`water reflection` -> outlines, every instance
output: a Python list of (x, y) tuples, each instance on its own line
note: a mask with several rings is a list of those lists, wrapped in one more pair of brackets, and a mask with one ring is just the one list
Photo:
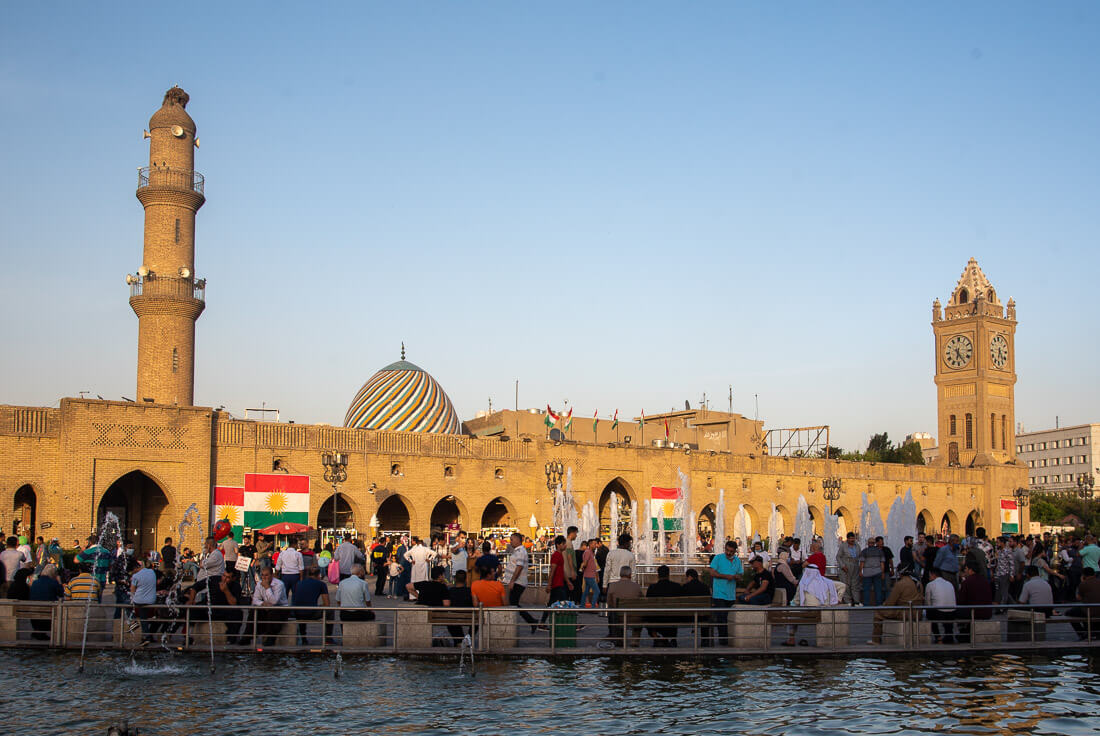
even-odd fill
[(114, 651), (90, 655), (85, 676), (77, 675), (71, 652), (1, 652), (9, 693), (27, 682), (57, 683), (49, 698), (28, 698), (12, 711), (14, 731), (32, 727), (38, 733), (103, 732), (108, 724), (128, 718), (149, 734), (217, 734), (258, 728), (270, 733), (479, 734), (550, 734), (569, 729), (595, 734), (921, 734), (1100, 733), (1096, 704), (1100, 689), (1100, 670), (1094, 657), (1025, 658), (1007, 654), (966, 658), (683, 661), (586, 658), (556, 662), (538, 659), (518, 661), (480, 660), (476, 677), (458, 674), (457, 662), (346, 658), (341, 679), (333, 680), (331, 659), (291, 655), (260, 658), (226, 656), (212, 676), (201, 659), (143, 652), (134, 661)]

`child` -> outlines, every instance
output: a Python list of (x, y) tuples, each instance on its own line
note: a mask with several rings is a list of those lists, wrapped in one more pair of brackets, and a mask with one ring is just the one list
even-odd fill
[(388, 577), (387, 598), (393, 598), (397, 592), (398, 580), (401, 577), (403, 569), (400, 563), (395, 559), (391, 559), (387, 567)]

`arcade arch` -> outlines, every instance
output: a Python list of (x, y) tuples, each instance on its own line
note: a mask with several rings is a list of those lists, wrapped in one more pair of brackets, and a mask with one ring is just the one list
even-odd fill
[(378, 532), (385, 535), (407, 533), (412, 529), (413, 519), (410, 510), (411, 506), (403, 496), (395, 494), (388, 497), (381, 502), (376, 512), (379, 524)]
[(503, 527), (519, 529), (519, 520), (516, 515), (515, 507), (505, 497), (496, 497), (486, 505), (481, 518), (481, 529)]
[(120, 476), (105, 491), (98, 505), (96, 514), (97, 526), (101, 525), (108, 511), (118, 517), (120, 530), (125, 538), (133, 542), (138, 553), (158, 547), (158, 540), (165, 536), (172, 536), (172, 520), (167, 518), (169, 500), (161, 485), (149, 475), (138, 469)]
[(430, 524), (431, 532), (436, 533), (456, 528), (462, 528), (464, 523), (468, 523), (469, 517), (464, 505), (455, 495), (448, 495), (438, 500), (432, 510), (430, 517)]
[[(601, 536), (607, 533), (609, 539), (625, 532), (629, 534), (630, 528), (631, 502), (636, 500), (633, 490), (627, 482), (620, 477), (616, 477), (606, 485), (600, 495), (598, 508)], [(618, 530), (610, 530), (612, 501), (613, 495), (618, 503)]]
[(319, 529), (342, 529), (355, 528), (357, 521), (356, 509), (347, 494), (341, 493), (338, 498), (338, 504), (335, 495), (330, 495), (320, 506), (317, 517), (317, 525)]
[(14, 495), (13, 504), (13, 517), (10, 534), (15, 535), (23, 534), (27, 536), (33, 541), (37, 524), (36, 514), (37, 508), (37, 495), (33, 487), (29, 483), (19, 487)]

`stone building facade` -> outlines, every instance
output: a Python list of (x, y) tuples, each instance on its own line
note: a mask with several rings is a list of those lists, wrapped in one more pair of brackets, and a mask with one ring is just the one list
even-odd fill
[[(710, 520), (722, 488), (727, 506), (725, 535), (732, 534), (733, 510), (744, 503), (754, 529), (763, 532), (774, 502), (791, 530), (799, 496), (805, 496), (820, 534), (828, 504), (821, 499), (822, 478), (841, 478), (841, 498), (833, 504), (850, 529), (856, 527), (862, 493), (875, 497), (883, 509), (911, 488), (924, 527), (958, 530), (998, 519), (999, 501), (1027, 482), (1027, 470), (1015, 462), (1013, 440), (979, 439), (955, 462), (929, 467), (767, 456), (762, 445), (763, 423), (732, 414), (689, 410), (650, 416), (643, 430), (634, 418), (622, 417), (617, 431), (602, 419), (593, 433), (592, 418), (574, 417), (575, 432), (550, 440), (539, 412), (505, 411), (467, 421), (461, 434), (453, 429), (433, 380), (421, 380), (416, 366), (403, 361), (383, 369), (408, 373), (369, 383), (356, 397), (348, 418), (383, 416), (388, 424), (343, 427), (243, 421), (209, 407), (193, 405), (194, 326), (203, 306), (204, 281), (194, 279), (194, 215), (203, 202), (202, 179), (193, 169), (196, 127), (185, 110), (187, 94), (173, 87), (151, 121), (151, 162), (139, 181), (138, 196), (146, 210), (144, 262), (130, 279), (132, 305), (139, 318), (138, 392), (134, 403), (68, 398), (57, 408), (0, 406), (0, 498), (8, 511), (4, 530), (58, 537), (66, 547), (96, 529), (105, 511), (112, 510), (140, 549), (148, 549), (174, 533), (186, 509), (194, 503), (209, 524), (215, 486), (242, 486), (245, 473), (283, 472), (310, 477), (310, 523), (314, 526), (355, 526), (364, 536), (374, 531), (409, 531), (419, 535), (454, 523), (474, 532), (484, 527), (514, 527), (528, 533), (532, 517), (540, 528), (552, 522), (545, 464), (560, 461), (570, 472), (577, 502), (592, 501), (606, 520), (612, 494), (642, 506), (652, 487), (677, 487), (681, 470), (691, 481), (694, 511)], [(966, 328), (971, 342), (1012, 335), (1015, 325), (1014, 304), (1004, 318), (994, 297), (984, 300), (979, 315), (964, 315), (956, 288), (947, 323), (935, 322), (941, 437), (951, 437), (943, 417), (965, 412), (959, 401), (974, 401), (970, 414), (1004, 414), (1012, 427), (1013, 361), (970, 376), (977, 394), (951, 387), (964, 382), (946, 376), (943, 353), (956, 331)], [(335, 508), (331, 486), (323, 479), (322, 453), (333, 449), (348, 453), (347, 480), (340, 486), (340, 508)], [(423, 425), (451, 431), (394, 431), (392, 422), (407, 414)], [(419, 387), (398, 396), (404, 384)]]

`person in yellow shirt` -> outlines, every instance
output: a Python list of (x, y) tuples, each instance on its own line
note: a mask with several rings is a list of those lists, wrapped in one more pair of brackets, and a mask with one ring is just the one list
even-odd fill
[(80, 573), (64, 586), (64, 592), (65, 600), (86, 600), (90, 598), (97, 602), (101, 599), (101, 587), (98, 580), (92, 575), (88, 566), (83, 564)]

